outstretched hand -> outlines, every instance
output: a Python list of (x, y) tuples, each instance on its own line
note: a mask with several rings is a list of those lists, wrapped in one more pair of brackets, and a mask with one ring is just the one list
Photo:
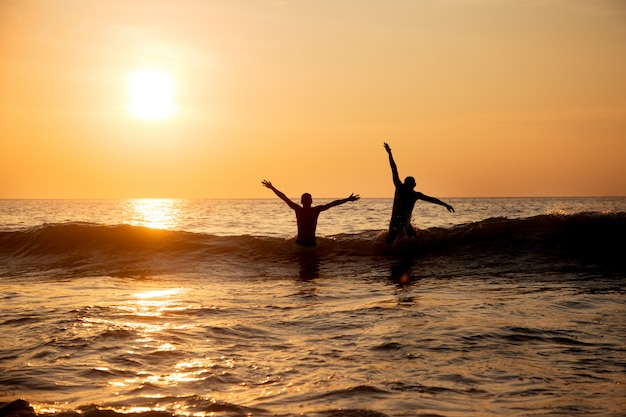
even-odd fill
[(272, 183), (270, 181), (264, 180), (262, 181), (262, 185), (270, 189), (274, 188), (273, 187)]
[(355, 201), (361, 198), (360, 197), (359, 195), (354, 195), (353, 193), (348, 197), (348, 201)]
[(388, 153), (390, 154), (391, 153), (391, 149), (389, 145), (387, 145), (389, 144), (385, 142), (384, 145), (384, 147), (387, 152)]
[(446, 206), (445, 206), (449, 212), (455, 212), (454, 208), (450, 205), (446, 204)]

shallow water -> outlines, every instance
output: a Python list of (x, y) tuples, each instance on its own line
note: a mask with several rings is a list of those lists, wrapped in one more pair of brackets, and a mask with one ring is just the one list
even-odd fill
[[(226, 226), (215, 234), (157, 231), (130, 226), (125, 217), (85, 224), (94, 213), (72, 213), (74, 205), (43, 221), (47, 226), (14, 223), (0, 238), (0, 335), (0, 402), (24, 397), (41, 413), (84, 409), (88, 404), (125, 413), (162, 410), (175, 415), (224, 416), (356, 416), (626, 416), (626, 305), (622, 238), (612, 245), (586, 238), (623, 236), (625, 216), (608, 214), (570, 215), (552, 207), (516, 220), (499, 218), (494, 210), (484, 219), (422, 229), (423, 243), (388, 250), (380, 246), (381, 230), (367, 229), (326, 236), (315, 250), (295, 249), (286, 227), (271, 234), (228, 234)], [(376, 212), (381, 201), (374, 201), (367, 209)], [(384, 213), (370, 223), (385, 223)], [(541, 207), (559, 206), (544, 200)]]
[(2, 349), (2, 385), (13, 394), (19, 394), (49, 410), (72, 409), (92, 403), (122, 411), (165, 410), (175, 414), (251, 412), (255, 415), (313, 415), (331, 410), (352, 409), (373, 410), (390, 415), (433, 414), (447, 416), (488, 415), (620, 415), (626, 408), (623, 376), (626, 365), (626, 305), (623, 288), (615, 288), (615, 283), (582, 276), (539, 277), (430, 277), (428, 262), (409, 284), (401, 285), (383, 276), (364, 278), (319, 278), (312, 281), (263, 279), (226, 282), (198, 276), (127, 279), (96, 277), (63, 282), (37, 282), (5, 286), (2, 298), (4, 345)]

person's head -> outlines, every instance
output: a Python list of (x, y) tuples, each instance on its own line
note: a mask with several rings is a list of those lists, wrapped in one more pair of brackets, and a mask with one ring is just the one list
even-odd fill
[(305, 207), (311, 207), (312, 203), (312, 198), (311, 194), (307, 193), (303, 193), (301, 197), (301, 202), (304, 208)]
[(410, 176), (409, 176), (405, 178), (404, 182), (404, 186), (410, 189), (415, 189), (413, 188), (417, 185), (416, 184), (414, 177)]

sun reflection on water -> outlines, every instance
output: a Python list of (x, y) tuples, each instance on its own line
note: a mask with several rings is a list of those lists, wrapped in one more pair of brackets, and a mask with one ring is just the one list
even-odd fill
[[(155, 290), (133, 294), (134, 297), (142, 300), (158, 298), (167, 297), (180, 294), (182, 292), (182, 288), (170, 288), (172, 289), (159, 290)], [(159, 301), (157, 299), (157, 304)]]
[(183, 203), (182, 200), (172, 199), (132, 199), (125, 202), (125, 209), (130, 217), (129, 223), (134, 226), (141, 226), (158, 229), (171, 229), (176, 227), (180, 222), (180, 216)]
[[(162, 411), (176, 415), (191, 417), (205, 417), (214, 415), (213, 410), (204, 410), (189, 402), (189, 398), (197, 398), (201, 403), (214, 400), (197, 396), (197, 388), (211, 382), (212, 378), (228, 378), (236, 364), (234, 359), (227, 355), (199, 355), (194, 346), (195, 339), (188, 337), (197, 333), (196, 327), (206, 325), (201, 321), (195, 321), (193, 317), (199, 305), (189, 299), (191, 290), (185, 287), (161, 288), (149, 286), (139, 289), (135, 288), (129, 292), (123, 294), (124, 299), (107, 308), (105, 316), (86, 314), (82, 320), (82, 331), (92, 336), (108, 335), (100, 338), (105, 349), (111, 349), (113, 338), (120, 337), (116, 358), (127, 365), (117, 366), (101, 363), (93, 368), (107, 378), (106, 383), (108, 396), (117, 400), (106, 405), (107, 409), (125, 414)], [(95, 308), (94, 312), (102, 313)]]
[[(132, 348), (126, 351), (127, 356), (149, 356), (163, 354), (174, 353), (178, 351), (177, 344), (164, 335), (171, 330), (184, 330), (194, 325), (179, 321), (169, 315), (190, 307), (183, 301), (188, 290), (182, 288), (170, 288), (168, 289), (152, 289), (129, 294), (130, 298), (125, 302), (115, 307), (120, 315), (110, 321), (108, 325), (136, 332), (136, 336)], [(205, 362), (198, 363), (197, 360), (179, 359), (174, 363), (168, 366), (158, 365), (158, 371), (145, 370), (137, 373), (133, 376), (108, 381), (108, 386), (115, 391), (115, 396), (120, 395), (149, 386), (157, 388), (171, 388), (202, 380), (208, 369)], [(165, 407), (154, 397), (155, 393), (151, 392), (149, 396), (144, 397), (146, 401), (151, 402), (149, 406), (142, 405), (122, 407), (124, 413), (137, 412), (170, 410), (175, 404), (170, 403)], [(184, 410), (178, 410), (181, 415)]]

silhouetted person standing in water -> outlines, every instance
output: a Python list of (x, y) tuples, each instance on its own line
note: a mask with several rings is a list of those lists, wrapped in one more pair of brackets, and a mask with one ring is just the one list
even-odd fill
[(387, 143), (383, 144), (389, 156), (395, 190), (392, 212), (387, 239), (387, 243), (391, 243), (400, 237), (416, 237), (415, 229), (412, 227), (411, 222), (412, 211), (417, 200), (423, 200), (428, 202), (446, 207), (448, 211), (454, 212), (453, 207), (436, 198), (428, 196), (414, 190), (416, 183), (414, 178), (410, 176), (406, 177), (403, 184), (400, 180), (398, 170), (392, 155), (391, 149)]
[(315, 235), (318, 217), (321, 212), (338, 205), (351, 201), (355, 201), (361, 198), (357, 195), (352, 194), (347, 198), (333, 201), (327, 204), (316, 206), (312, 206), (312, 196), (308, 193), (302, 194), (301, 199), (302, 207), (288, 198), (285, 194), (278, 190), (268, 180), (263, 180), (261, 184), (270, 189), (290, 207), (296, 214), (298, 233), (296, 243), (305, 246), (315, 246), (316, 242)]

